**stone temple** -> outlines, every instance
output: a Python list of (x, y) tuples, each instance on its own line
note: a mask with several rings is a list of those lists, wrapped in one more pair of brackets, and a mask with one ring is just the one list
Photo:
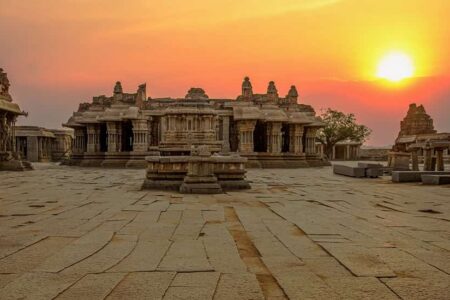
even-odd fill
[(411, 169), (418, 172), (420, 161), (424, 164), (423, 171), (444, 171), (444, 163), (448, 159), (450, 144), (450, 133), (444, 132), (439, 133), (434, 129), (433, 120), (430, 115), (427, 114), (423, 105), (418, 105), (412, 102), (409, 106), (407, 114), (400, 123), (400, 131), (396, 140), (393, 148), (389, 155), (388, 165), (395, 170), (409, 170), (411, 161)]
[(246, 167), (303, 167), (326, 165), (315, 147), (316, 131), (324, 125), (311, 106), (298, 103), (299, 97), (296, 87), (292, 86), (285, 97), (280, 97), (274, 82), (270, 82), (265, 94), (255, 94), (250, 81), (247, 76), (242, 83), (242, 93), (235, 99), (221, 99), (209, 98), (202, 88), (191, 88), (184, 98), (155, 98), (147, 97), (145, 84), (140, 85), (136, 93), (124, 93), (120, 82), (116, 83), (111, 97), (103, 96), (94, 97), (91, 103), (81, 103), (77, 112), (63, 125), (75, 129), (75, 137), (70, 164), (85, 166), (124, 167), (146, 167), (145, 157), (150, 155), (171, 156), (189, 155), (192, 148), (205, 145), (211, 153), (220, 153), (237, 152), (247, 160)]

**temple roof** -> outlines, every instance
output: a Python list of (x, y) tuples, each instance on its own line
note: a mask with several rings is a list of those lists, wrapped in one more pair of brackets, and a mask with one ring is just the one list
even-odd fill
[(19, 105), (15, 103), (0, 99), (0, 112), (1, 110), (5, 111), (10, 112), (14, 114), (21, 115), (26, 115), (20, 109)]
[(56, 137), (53, 131), (51, 130), (36, 126), (15, 126), (15, 136), (20, 137), (26, 137), (30, 136), (45, 137), (54, 138)]

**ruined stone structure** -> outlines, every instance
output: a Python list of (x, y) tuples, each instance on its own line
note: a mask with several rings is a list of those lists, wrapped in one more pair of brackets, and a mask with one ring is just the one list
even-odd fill
[[(330, 160), (358, 160), (360, 157), (360, 152), (362, 144), (361, 142), (354, 141), (348, 140), (344, 140), (346, 141), (341, 141), (337, 143), (333, 146), (332, 153)], [(317, 152), (321, 154), (323, 158), (325, 156), (324, 151), (324, 146), (321, 142), (316, 142)]]
[(416, 106), (415, 102), (409, 105), (409, 109), (406, 116), (400, 123), (400, 131), (398, 137), (427, 134), (433, 134), (437, 132), (434, 130), (433, 119), (427, 114), (423, 105)]
[(75, 139), (70, 163), (85, 166), (146, 167), (145, 157), (152, 154), (167, 156), (189, 155), (193, 146), (206, 145), (211, 153), (226, 152), (237, 152), (247, 159), (247, 167), (301, 167), (316, 166), (324, 164), (315, 146), (316, 131), (324, 125), (310, 105), (298, 104), (298, 92), (293, 85), (285, 97), (280, 97), (274, 82), (270, 82), (265, 94), (254, 94), (250, 80), (247, 76), (242, 83), (242, 93), (235, 99), (211, 99), (202, 88), (191, 88), (183, 99), (165, 98), (147, 98), (145, 84), (139, 86), (138, 91), (132, 94), (124, 93), (120, 81), (115, 84), (113, 97), (102, 96), (94, 97), (92, 103), (82, 103), (70, 119), (63, 125), (75, 129)]
[(18, 104), (12, 102), (12, 98), (9, 92), (10, 83), (6, 74), (0, 67), (0, 170), (23, 170), (29, 167), (28, 165), (23, 163), (15, 151), (15, 136), (14, 125), (19, 115), (27, 115), (19, 109)]
[(31, 162), (37, 162), (60, 161), (69, 158), (72, 148), (73, 134), (72, 130), (63, 130), (47, 129), (35, 126), (16, 126), (15, 129), (16, 143), (15, 141), (16, 150), (20, 155), (23, 158)]
[(407, 170), (411, 169), (414, 171), (419, 171), (419, 162), (423, 161), (424, 165), (424, 171), (431, 171), (435, 170), (440, 171), (444, 171), (444, 160), (448, 155), (450, 147), (450, 133), (439, 133), (434, 129), (433, 120), (426, 112), (423, 106), (414, 103), (410, 105), (406, 116), (400, 124), (400, 131), (393, 148), (389, 155), (388, 164), (395, 170)]

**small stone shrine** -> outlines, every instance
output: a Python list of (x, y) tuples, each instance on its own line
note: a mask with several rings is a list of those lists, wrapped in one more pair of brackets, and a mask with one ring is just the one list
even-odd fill
[(19, 107), (17, 103), (13, 103), (12, 98), (9, 92), (10, 83), (6, 74), (0, 67), (0, 170), (13, 171), (20, 171), (31, 168), (31, 165), (22, 161), (20, 157), (15, 150), (15, 133), (14, 126), (18, 116), (26, 115)]
[(237, 153), (228, 154), (218, 153), (212, 154), (206, 146), (193, 146), (190, 155), (174, 156), (149, 156), (145, 158), (148, 164), (146, 174), (146, 178), (142, 187), (145, 189), (153, 189), (176, 190), (182, 193), (209, 194), (221, 193), (225, 191), (251, 188), (248, 181), (245, 178), (245, 165), (247, 159), (239, 156)]
[(426, 112), (422, 105), (418, 106), (414, 103), (410, 105), (406, 116), (400, 124), (400, 131), (393, 148), (389, 155), (388, 165), (395, 171), (407, 171), (405, 170), (419, 171), (419, 163), (423, 162), (423, 171), (444, 171), (444, 161), (449, 152), (450, 146), (450, 133), (439, 133), (434, 129), (433, 120)]

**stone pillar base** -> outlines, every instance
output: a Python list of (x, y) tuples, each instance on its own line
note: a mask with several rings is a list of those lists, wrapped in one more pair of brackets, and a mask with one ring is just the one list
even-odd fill
[(214, 194), (223, 193), (223, 191), (217, 180), (217, 177), (213, 175), (207, 176), (195, 176), (187, 175), (184, 179), (183, 183), (180, 187), (180, 192), (188, 194)]

